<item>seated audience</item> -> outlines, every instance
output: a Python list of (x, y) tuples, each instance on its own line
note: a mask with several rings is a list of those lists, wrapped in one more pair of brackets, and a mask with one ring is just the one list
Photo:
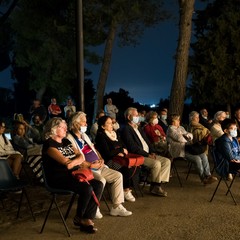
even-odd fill
[(223, 135), (224, 133), (221, 126), (221, 122), (226, 118), (226, 113), (223, 111), (219, 111), (215, 113), (213, 121), (213, 125), (212, 125), (211, 129), (210, 129), (213, 142), (214, 143), (216, 139)]
[(169, 181), (170, 171), (171, 167), (171, 163), (170, 159), (157, 155), (152, 147), (150, 142), (145, 134), (142, 129), (138, 127), (139, 125), (139, 118), (137, 109), (130, 107), (124, 112), (126, 123), (122, 131), (122, 137), (123, 141), (126, 146), (128, 151), (132, 153), (138, 154), (144, 156), (144, 165), (151, 169), (151, 181), (150, 192), (155, 195), (166, 197), (167, 193), (162, 187), (162, 183), (165, 183)]
[(5, 122), (1, 120), (0, 121), (0, 157), (2, 157), (6, 158), (12, 170), (14, 175), (18, 178), (22, 167), (21, 161), (22, 163), (22, 156), (20, 152), (16, 151), (15, 150), (12, 145), (10, 141), (7, 138), (4, 133), (6, 128)]
[(237, 129), (237, 137), (239, 142), (240, 140), (240, 108), (238, 108), (235, 110), (234, 119), (236, 123)]
[[(212, 144), (212, 138), (210, 132), (210, 130), (202, 125), (199, 121), (199, 113), (195, 111), (192, 111), (189, 115), (189, 130), (193, 135), (193, 142), (203, 142), (207, 144), (207, 146), (211, 144)], [(208, 154), (208, 148), (206, 148), (206, 154)]]
[(239, 143), (237, 137), (237, 126), (235, 121), (231, 119), (225, 119), (222, 123), (222, 128), (224, 132), (224, 134), (215, 141), (216, 152), (215, 150), (215, 152), (218, 160), (218, 164), (222, 162), (223, 160), (224, 164), (222, 164), (223, 169), (219, 169), (225, 176), (225, 177), (230, 173), (236, 173), (240, 168), (240, 148)]
[[(100, 180), (103, 184), (110, 183), (111, 193), (112, 197), (113, 207), (111, 208), (110, 215), (115, 216), (127, 216), (132, 215), (132, 212), (126, 210), (122, 204), (124, 201), (124, 195), (127, 200), (131, 201), (135, 201), (135, 199), (130, 192), (123, 192), (123, 181), (122, 174), (119, 172), (109, 168), (104, 163), (104, 161), (101, 156), (94, 147), (93, 143), (90, 140), (86, 133), (87, 127), (87, 123), (86, 114), (83, 112), (77, 112), (72, 114), (69, 123), (69, 129), (70, 131), (67, 137), (75, 148), (81, 153), (83, 154), (83, 159), (90, 163), (92, 168), (95, 179)], [(99, 209), (95, 218), (101, 218), (102, 216)]]
[(94, 190), (96, 196), (99, 200), (103, 189), (103, 185), (101, 182), (94, 179), (89, 181), (90, 185), (86, 182), (81, 182), (73, 177), (71, 173), (72, 170), (78, 168), (89, 168), (92, 164), (85, 161), (84, 156), (75, 148), (74, 148), (69, 140), (65, 138), (67, 133), (67, 124), (62, 118), (51, 118), (46, 124), (44, 132), (45, 141), (44, 141), (42, 153), (43, 159), (43, 164), (47, 180), (50, 187), (64, 189), (68, 189), (78, 194), (79, 195), (76, 214), (74, 218), (74, 225), (80, 226), (80, 230), (89, 233), (95, 233), (97, 229), (92, 221), (96, 214), (97, 205), (92, 195), (92, 190)]
[(34, 143), (33, 140), (26, 135), (26, 122), (21, 122), (15, 121), (14, 123), (12, 140), (14, 148), (19, 151), (24, 155), (41, 155), (42, 145)]
[(151, 111), (147, 113), (146, 117), (147, 125), (145, 125), (143, 129), (148, 138), (153, 145), (157, 153), (163, 156), (170, 157), (168, 150), (168, 145), (166, 139), (166, 135), (162, 128), (158, 123), (158, 116), (157, 112)]
[(29, 111), (30, 115), (30, 118), (31, 120), (34, 115), (38, 115), (39, 116), (41, 121), (44, 122), (47, 118), (47, 112), (46, 108), (42, 105), (40, 100), (39, 99), (35, 99), (33, 102), (32, 106), (31, 106)]
[(99, 127), (97, 132), (96, 141), (96, 147), (106, 162), (107, 165), (111, 168), (117, 170), (122, 173), (123, 177), (124, 196), (127, 201), (134, 202), (135, 198), (132, 194), (130, 188), (131, 183), (130, 180), (134, 170), (133, 168), (124, 167), (120, 165), (112, 160), (114, 156), (122, 156), (122, 157), (127, 154), (128, 154), (128, 152), (123, 143), (120, 137), (113, 128), (112, 120), (111, 118), (107, 116), (102, 116), (104, 117), (99, 118), (98, 123)]
[(166, 134), (168, 128), (167, 115), (167, 110), (168, 109), (164, 108), (160, 110), (159, 119), (159, 125), (161, 126), (165, 133)]
[(204, 108), (200, 110), (199, 122), (205, 127), (210, 130), (212, 125), (212, 120), (210, 119), (209, 118), (207, 109)]
[(43, 133), (44, 125), (39, 116), (40, 115), (34, 115), (32, 118), (32, 125), (31, 123), (32, 128), (36, 130), (36, 136), (34, 140), (33, 138), (33, 141), (39, 144), (41, 144), (43, 141)]
[(172, 114), (169, 118), (169, 123), (170, 123), (169, 127), (167, 131), (167, 140), (169, 144), (169, 149), (170, 153), (173, 158), (184, 158), (194, 164), (199, 175), (200, 179), (204, 184), (208, 184), (212, 183), (218, 179), (212, 176), (211, 176), (209, 164), (208, 159), (206, 153), (202, 152), (203, 153), (194, 155), (189, 153), (185, 148), (187, 144), (191, 144), (193, 137), (192, 133), (186, 131), (183, 126), (180, 125), (180, 116), (176, 114)]
[(95, 144), (95, 140), (98, 128), (98, 119), (106, 114), (105, 113), (102, 109), (102, 111), (99, 111), (97, 114), (95, 121), (92, 125), (90, 129), (90, 135), (93, 143), (94, 142)]

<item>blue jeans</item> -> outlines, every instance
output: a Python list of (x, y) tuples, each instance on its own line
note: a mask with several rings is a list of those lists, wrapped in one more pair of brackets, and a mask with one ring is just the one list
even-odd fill
[(197, 155), (193, 155), (186, 152), (185, 155), (186, 159), (194, 164), (199, 175), (201, 180), (202, 180), (207, 177), (211, 175), (210, 170), (208, 158), (206, 154), (204, 153)]

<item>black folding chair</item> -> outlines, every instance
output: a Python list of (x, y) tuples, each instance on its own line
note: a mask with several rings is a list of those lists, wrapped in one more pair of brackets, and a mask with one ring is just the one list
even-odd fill
[[(63, 189), (59, 189), (53, 188), (49, 186), (46, 178), (43, 165), (42, 166), (42, 173), (46, 190), (52, 195), (52, 199), (49, 207), (44, 221), (41, 229), (40, 233), (42, 233), (45, 227), (45, 225), (48, 219), (48, 217), (52, 208), (52, 205), (55, 204), (62, 221), (67, 232), (69, 237), (71, 236), (70, 232), (66, 223), (66, 220), (68, 216), (73, 204), (77, 194), (69, 190)], [(71, 198), (65, 216), (63, 216), (62, 211), (61, 211), (57, 202), (57, 196), (60, 195), (71, 195)]]
[(230, 183), (230, 184), (228, 183), (227, 176), (223, 176), (217, 169), (217, 165), (219, 161), (217, 161), (217, 156), (215, 152), (217, 150), (214, 148), (212, 149), (212, 153), (214, 164), (214, 168), (216, 172), (219, 176), (220, 178), (216, 187), (210, 200), (210, 202), (212, 202), (218, 189), (221, 182), (224, 181), (225, 184), (227, 188), (227, 191), (225, 195), (229, 195), (227, 194), (229, 193), (235, 205), (237, 205), (237, 203), (231, 191), (232, 186), (234, 182), (235, 178), (238, 173), (237, 172), (231, 173), (233, 174), (233, 178)]
[[(0, 159), (0, 192), (3, 193), (15, 192), (19, 191), (21, 193), (20, 195), (20, 199), (18, 204), (17, 219), (19, 216), (20, 211), (22, 204), (23, 196), (25, 196), (33, 219), (35, 222), (35, 217), (33, 213), (31, 205), (27, 194), (26, 189), (25, 189), (28, 184), (28, 182), (21, 180), (17, 179), (14, 175), (6, 159)], [(3, 204), (3, 199), (2, 202)]]

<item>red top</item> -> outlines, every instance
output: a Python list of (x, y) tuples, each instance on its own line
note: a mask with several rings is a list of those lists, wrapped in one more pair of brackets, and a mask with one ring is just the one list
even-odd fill
[(166, 135), (163, 130), (161, 126), (158, 124), (154, 125), (148, 124), (144, 127), (144, 131), (149, 139), (151, 143), (153, 143), (161, 141), (161, 139), (165, 140), (166, 139)]

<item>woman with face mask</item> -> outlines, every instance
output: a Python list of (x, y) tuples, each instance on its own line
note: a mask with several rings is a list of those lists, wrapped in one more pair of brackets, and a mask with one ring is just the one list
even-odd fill
[(223, 159), (225, 163), (229, 163), (225, 165), (228, 166), (228, 170), (227, 168), (225, 172), (228, 173), (228, 172), (233, 173), (240, 169), (240, 148), (239, 143), (237, 137), (237, 127), (235, 121), (231, 119), (225, 119), (222, 123), (222, 128), (224, 132), (224, 134), (215, 141), (216, 151), (216, 155), (220, 163)]
[(171, 157), (168, 151), (168, 147), (166, 139), (166, 135), (162, 128), (158, 123), (158, 116), (157, 112), (151, 111), (147, 113), (146, 117), (147, 125), (145, 125), (143, 129), (151, 143), (154, 145), (156, 152), (163, 156)]
[[(124, 200), (125, 195), (123, 189), (123, 178), (121, 173), (112, 169), (105, 165), (102, 157), (99, 152), (95, 149), (94, 145), (89, 138), (86, 133), (87, 129), (87, 123), (86, 114), (83, 112), (76, 112), (71, 115), (68, 126), (70, 131), (67, 137), (75, 148), (77, 148), (83, 155), (85, 161), (91, 163), (91, 167), (95, 179), (101, 181), (105, 186), (106, 182), (110, 183), (110, 187), (113, 205), (110, 211), (110, 215), (115, 216), (129, 216), (133, 213), (129, 211), (121, 204), (125, 201)], [(95, 218), (101, 218), (103, 217), (98, 207)], [(135, 201), (135, 198), (132, 197), (130, 200)], [(98, 124), (99, 125), (98, 130), (102, 126)], [(111, 117), (108, 117), (112, 122)], [(107, 116), (103, 116), (101, 118), (105, 117)]]
[(223, 111), (219, 111), (215, 113), (213, 121), (213, 124), (210, 130), (213, 142), (214, 143), (216, 139), (223, 135), (224, 133), (221, 126), (221, 122), (225, 119), (226, 119), (226, 113)]

